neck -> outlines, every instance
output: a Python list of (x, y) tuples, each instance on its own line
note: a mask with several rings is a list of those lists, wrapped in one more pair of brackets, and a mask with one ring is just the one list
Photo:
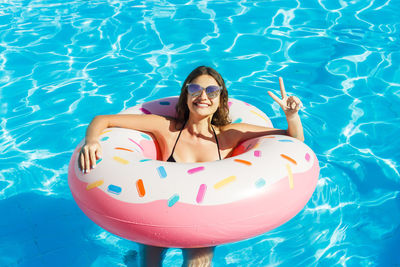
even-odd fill
[(212, 117), (211, 116), (202, 118), (194, 118), (191, 116), (190, 116), (187, 122), (187, 128), (189, 132), (190, 133), (197, 136), (202, 135), (208, 136), (207, 135), (212, 132), (211, 125), (211, 121)]

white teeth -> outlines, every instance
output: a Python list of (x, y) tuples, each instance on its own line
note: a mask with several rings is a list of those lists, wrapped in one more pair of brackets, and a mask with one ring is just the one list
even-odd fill
[(197, 106), (202, 107), (208, 107), (208, 105), (206, 104), (196, 103)]

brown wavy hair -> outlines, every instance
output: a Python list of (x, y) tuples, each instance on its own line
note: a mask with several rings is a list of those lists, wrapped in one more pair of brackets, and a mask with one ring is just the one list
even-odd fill
[(213, 77), (222, 88), (220, 95), (220, 101), (219, 106), (215, 113), (213, 114), (211, 122), (214, 125), (219, 126), (223, 126), (231, 123), (229, 116), (228, 96), (228, 92), (224, 81), (221, 75), (217, 71), (210, 67), (204, 66), (199, 66), (190, 73), (185, 80), (182, 87), (178, 102), (176, 106), (177, 118), (176, 118), (178, 122), (183, 123), (188, 120), (190, 111), (187, 105), (187, 85), (199, 76), (204, 75), (209, 75)]

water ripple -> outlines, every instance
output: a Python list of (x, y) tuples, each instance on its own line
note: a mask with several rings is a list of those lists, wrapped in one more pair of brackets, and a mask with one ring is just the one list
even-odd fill
[[(316, 153), (320, 161), (321, 173), (316, 191), (304, 210), (286, 224), (272, 231), (249, 240), (217, 247), (214, 266), (295, 266), (367, 265), (390, 266), (400, 263), (394, 251), (400, 236), (399, 180), (399, 129), (400, 79), (399, 70), (400, 52), (398, 10), (400, 6), (397, 1), (384, 0), (364, 1), (260, 1), (256, 0), (224, 1), (155, 0), (149, 1), (14, 1), (0, 3), (0, 203), (7, 203), (32, 191), (38, 196), (65, 198), (73, 205), (67, 182), (67, 168), (71, 152), (83, 137), (88, 124), (95, 115), (113, 114), (133, 105), (158, 98), (178, 94), (183, 81), (192, 69), (199, 65), (212, 65), (223, 75), (231, 96), (256, 105), (270, 116), (277, 128), (287, 127), (281, 108), (268, 97), (267, 91), (279, 92), (278, 77), (283, 77), (287, 91), (301, 99), (305, 107), (300, 113), (307, 143)], [(122, 264), (123, 253), (129, 250), (130, 243), (108, 234), (92, 225), (78, 232), (96, 249), (87, 249), (85, 265)], [(17, 254), (18, 248), (13, 248), (7, 258), (0, 256), (0, 264), (30, 263), (31, 257)], [(25, 249), (43, 263), (58, 252), (42, 253), (35, 246)], [(166, 264), (181, 263), (181, 251), (176, 249), (167, 253)], [(3, 229), (35, 228), (35, 221), (26, 225), (3, 225)], [(1, 206), (4, 214), (21, 203)], [(13, 232), (0, 233), (8, 245)], [(64, 258), (71, 247), (58, 250)], [(70, 223), (83, 218), (79, 212)], [(44, 232), (39, 232), (35, 238), (40, 242)]]

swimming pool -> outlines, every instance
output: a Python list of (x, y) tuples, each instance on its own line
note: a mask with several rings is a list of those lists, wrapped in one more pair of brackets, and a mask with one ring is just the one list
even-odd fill
[[(0, 266), (135, 266), (135, 254), (139, 245), (106, 232), (94, 224), (79, 210), (72, 197), (67, 184), (67, 168), (73, 149), (84, 136), (87, 125), (95, 115), (116, 113), (138, 103), (177, 94), (186, 75), (197, 65), (210, 65), (222, 73), (231, 96), (249, 102), (267, 113), (276, 127), (285, 128), (286, 122), (280, 109), (267, 94), (268, 89), (279, 93), (278, 76), (283, 76), (287, 91), (299, 96), (305, 106), (301, 113), (306, 142), (316, 153), (320, 161), (321, 172), (317, 189), (306, 207), (293, 219), (279, 228), (249, 240), (217, 247), (213, 262), (214, 266), (399, 266), (400, 225), (399, 124), (400, 85), (399, 18), (396, 11), (400, 6), (398, 1), (120, 1), (8, 1), (0, 4), (0, 128), (0, 215)], [(171, 249), (165, 257), (165, 266), (179, 266), (182, 262), (180, 249)]]

